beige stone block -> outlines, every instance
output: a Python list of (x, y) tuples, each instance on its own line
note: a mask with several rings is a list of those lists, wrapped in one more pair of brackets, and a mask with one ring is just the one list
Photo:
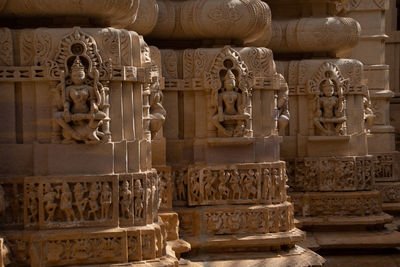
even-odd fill
[(48, 100), (51, 98), (50, 94), (49, 85), (45, 83), (41, 82), (36, 82), (34, 86), (35, 90), (35, 94), (36, 104), (35, 102), (36, 110), (36, 140), (41, 143), (49, 143), (51, 139), (51, 132), (52, 134), (51, 124), (48, 123), (51, 117), (51, 104)]
[(129, 155), (127, 142), (125, 141), (121, 141), (123, 142), (118, 142), (114, 143), (114, 172), (117, 173), (124, 173), (128, 172), (128, 155)]
[(78, 175), (87, 174), (106, 174), (113, 173), (114, 169), (113, 158), (113, 144), (101, 144), (90, 146), (82, 145), (71, 145), (67, 146), (63, 145), (46, 145), (48, 150), (47, 154), (48, 156), (48, 175), (57, 175), (74, 174)]
[(33, 175), (33, 166), (34, 162), (33, 155), (33, 145), (29, 144), (0, 144), (0, 159), (2, 163), (0, 165), (0, 170), (1, 176), (14, 176)]
[(152, 140), (151, 145), (152, 159), (152, 163), (154, 166), (157, 165), (165, 165), (166, 163), (166, 138), (159, 138)]
[(124, 138), (123, 135), (123, 129), (121, 126), (123, 125), (123, 121), (122, 98), (122, 83), (120, 82), (115, 82), (110, 85), (113, 89), (110, 93), (110, 119), (111, 117), (110, 125), (110, 129), (112, 133), (112, 140), (116, 142), (120, 141)]
[(21, 103), (22, 127), (21, 131), (22, 139), (24, 143), (32, 143), (36, 138), (36, 126), (37, 128), (36, 107), (35, 84), (31, 82), (27, 83), (20, 83), (21, 96), (22, 94)]
[[(385, 59), (384, 52), (385, 52), (385, 48), (383, 44), (382, 39), (381, 37), (371, 38), (367, 38), (363, 39), (361, 36), (361, 40), (358, 45), (354, 48), (349, 56), (350, 57), (359, 60), (364, 64), (369, 65), (383, 64)], [(375, 51), (375, 53), (365, 53), (365, 51)]]
[(16, 143), (16, 122), (15, 124), (16, 118), (16, 109), (15, 104), (16, 106), (15, 99), (16, 99), (15, 92), (15, 83), (6, 83), (2, 82), (0, 85), (1, 86), (0, 95), (0, 121), (2, 125), (0, 132), (0, 143)]
[(124, 133), (124, 139), (128, 141), (131, 141), (135, 139), (135, 126), (134, 124), (138, 118), (139, 117), (135, 117), (134, 110), (134, 104), (133, 95), (134, 85), (131, 83), (123, 83), (122, 86), (122, 93), (123, 115), (123, 124), (122, 122)]
[(395, 151), (395, 144), (393, 138), (393, 129), (390, 125), (390, 127), (379, 127), (375, 126), (372, 130), (372, 136), (368, 137), (368, 149), (370, 153), (379, 153), (384, 152)]
[(180, 131), (180, 124), (181, 124), (179, 116), (179, 107), (178, 92), (171, 92), (168, 91), (164, 92), (164, 105), (167, 111), (167, 115), (164, 127), (164, 131), (165, 137), (175, 139), (173, 138), (178, 138)]
[(127, 142), (127, 147), (128, 155), (127, 153), (128, 165), (128, 172), (131, 173), (138, 172), (140, 171), (141, 163), (141, 159), (140, 157), (141, 153), (140, 146), (140, 142), (138, 141), (134, 141), (132, 142)]
[(368, 81), (368, 88), (374, 90), (389, 90), (389, 66), (387, 65), (371, 65), (369, 66), (364, 66), (364, 77), (369, 80)]

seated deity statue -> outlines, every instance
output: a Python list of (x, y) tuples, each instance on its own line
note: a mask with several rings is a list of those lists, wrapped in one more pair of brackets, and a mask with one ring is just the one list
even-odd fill
[(236, 78), (233, 72), (229, 68), (223, 80), (223, 88), (219, 91), (218, 96), (218, 109), (216, 114), (212, 117), (212, 122), (218, 130), (219, 132), (218, 136), (225, 137), (244, 137), (247, 131), (246, 127), (250, 118), (250, 114), (245, 112), (245, 97), (241, 90), (237, 87)]
[[(93, 144), (100, 143), (105, 134), (98, 129), (103, 123), (103, 121), (107, 116), (105, 112), (101, 111), (101, 108), (104, 103), (104, 95), (106, 90), (99, 81), (99, 72), (95, 69), (93, 73), (94, 78), (93, 85), (86, 84), (87, 78), (86, 70), (84, 66), (77, 56), (71, 67), (70, 76), (70, 84), (66, 85), (66, 80), (64, 74), (62, 74), (62, 81), (56, 89), (56, 95), (60, 98), (58, 102), (59, 107), (54, 115), (54, 122), (57, 128), (61, 127), (61, 133), (63, 138), (62, 143), (68, 144), (70, 143), (83, 142), (87, 144)], [(52, 140), (57, 142), (57, 138)]]
[(320, 91), (322, 94), (322, 96), (316, 96), (314, 115), (314, 125), (317, 127), (317, 134), (327, 136), (340, 135), (344, 135), (344, 125), (346, 118), (344, 112), (344, 98), (343, 94), (332, 79), (331, 80), (327, 74), (327, 78), (321, 82), (320, 87)]

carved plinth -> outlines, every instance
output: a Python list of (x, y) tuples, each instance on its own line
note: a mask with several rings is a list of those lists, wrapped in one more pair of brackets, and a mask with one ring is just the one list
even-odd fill
[(179, 215), (180, 223), (180, 231), (182, 238), (190, 243), (192, 248), (198, 248), (202, 250), (208, 250), (217, 248), (223, 250), (225, 249), (243, 251), (254, 249), (261, 249), (272, 248), (278, 246), (292, 246), (296, 243), (304, 240), (304, 233), (294, 227), (292, 204), (285, 202), (285, 203), (273, 205), (230, 205), (206, 207), (188, 208), (175, 208)]
[(335, 227), (339, 229), (342, 227), (346, 228), (354, 226), (370, 226), (383, 225), (392, 221), (392, 217), (382, 211), (382, 202), (380, 192), (376, 191), (360, 191), (362, 192), (320, 193), (289, 193), (292, 199), (295, 207), (295, 212), (296, 218), (300, 220), (304, 227)]
[(337, 192), (370, 190), (374, 190), (374, 171), (373, 164), (375, 159), (374, 156), (360, 156), (358, 157), (320, 157), (300, 158), (293, 160), (288, 160), (287, 168), (289, 179), (289, 183), (291, 191), (326, 192)]
[[(291, 246), (303, 239), (303, 234), (294, 228), (293, 205), (287, 201), (285, 163), (280, 161), (271, 163), (236, 164), (226, 165), (191, 165), (187, 167), (173, 168), (172, 177), (173, 184), (174, 210), (179, 214), (180, 230), (184, 240), (188, 241), (193, 248), (198, 248), (207, 250), (217, 247), (221, 249), (249, 250), (249, 246), (255, 249), (264, 249), (276, 246)], [(232, 241), (238, 236), (237, 242)]]
[[(0, 187), (3, 192), (1, 201), (3, 205), (1, 226), (5, 237), (11, 244), (11, 250), (14, 257), (13, 262), (33, 264), (45, 263), (49, 266), (54, 266), (76, 264), (103, 263), (137, 261), (160, 258), (165, 254), (166, 240), (167, 236), (164, 225), (158, 221), (158, 177), (155, 171), (152, 172), (120, 175), (51, 177), (0, 178)], [(39, 258), (29, 255), (39, 253)], [(142, 182), (139, 189), (137, 180)], [(128, 247), (128, 255), (123, 254)], [(57, 229), (64, 228), (62, 233)], [(8, 231), (14, 227), (14, 231)]]
[[(164, 226), (156, 224), (148, 224), (150, 225), (139, 227), (109, 229), (105, 228), (96, 228), (73, 230), (65, 230), (61, 233), (55, 230), (43, 232), (29, 231), (8, 231), (4, 232), (10, 245), (11, 254), (13, 255), (13, 263), (17, 265), (29, 265), (36, 266), (40, 263), (50, 266), (60, 266), (80, 264), (113, 263), (122, 263), (143, 261), (150, 260), (157, 262), (163, 261), (162, 255), (165, 255), (166, 243), (166, 239)], [(173, 266), (174, 261), (171, 258), (169, 266)]]

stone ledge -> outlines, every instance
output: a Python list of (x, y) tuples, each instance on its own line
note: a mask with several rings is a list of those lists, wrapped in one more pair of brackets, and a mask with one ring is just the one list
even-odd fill
[(363, 216), (327, 216), (321, 217), (323, 216), (311, 217), (296, 217), (302, 224), (303, 227), (334, 227), (367, 226), (382, 225), (386, 223), (390, 223), (393, 217), (385, 213), (379, 215)]
[(214, 253), (200, 254), (189, 258), (190, 261), (184, 260), (179, 261), (180, 266), (199, 267), (244, 266), (263, 266), (286, 267), (290, 267), (297, 266), (295, 267), (310, 266), (321, 266), (325, 263), (325, 259), (310, 250), (297, 246), (287, 251), (273, 252), (259, 252), (243, 253), (245, 252), (237, 253)]
[(255, 251), (262, 250), (260, 251), (279, 250), (286, 247), (293, 247), (297, 243), (305, 239), (305, 233), (297, 228), (295, 228), (289, 231), (285, 232), (265, 234), (248, 234), (232, 235), (210, 236), (205, 238), (200, 236), (194, 237), (182, 237), (191, 244), (192, 249), (199, 249), (203, 251), (226, 251), (227, 248), (230, 251)]

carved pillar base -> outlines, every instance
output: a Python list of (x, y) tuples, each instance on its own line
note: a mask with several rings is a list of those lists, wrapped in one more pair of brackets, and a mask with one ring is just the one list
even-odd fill
[(380, 153), (374, 154), (376, 160), (374, 168), (375, 168), (375, 188), (382, 193), (383, 210), (389, 213), (396, 212), (400, 211), (400, 152), (392, 152), (390, 153)]
[[(5, 209), (1, 221), (2, 234), (9, 244), (13, 263), (20, 265), (40, 266), (44, 264), (48, 266), (61, 266), (79, 264), (103, 264), (136, 262), (145, 263), (150, 260), (149, 265), (162, 262), (165, 266), (173, 266), (178, 263), (174, 255), (167, 256), (167, 234), (165, 224), (158, 218), (157, 211), (158, 199), (153, 196), (157, 194), (154, 177), (158, 177), (154, 170), (146, 172), (119, 175), (73, 176), (51, 176), (12, 178), (1, 178), (0, 183), (5, 193), (4, 197)], [(143, 193), (140, 197), (135, 187), (137, 181), (141, 181)], [(124, 197), (130, 192), (132, 197)]]
[(270, 163), (237, 164), (223, 165), (217, 165), (213, 164), (201, 165), (196, 164), (181, 168), (173, 168), (172, 177), (174, 188), (174, 210), (179, 214), (180, 230), (183, 239), (189, 242), (193, 249), (203, 251), (256, 251), (279, 250), (287, 248), (293, 248), (295, 244), (302, 241), (305, 237), (303, 232), (295, 228), (293, 217), (293, 205), (287, 201), (285, 166), (284, 162), (278, 161)]
[(232, 205), (213, 207), (191, 208), (176, 208), (180, 218), (180, 228), (183, 238), (191, 244), (192, 250), (211, 251), (262, 251), (277, 250), (293, 248), (295, 244), (301, 242), (305, 237), (305, 233), (291, 225), (285, 225), (285, 218), (280, 217), (279, 212), (284, 213), (288, 211), (291, 207), (291, 203), (286, 203), (282, 205), (272, 205), (236, 206)]
[(179, 221), (178, 214), (172, 211), (172, 189), (171, 176), (172, 172), (171, 167), (163, 165), (164, 166), (159, 165), (155, 167), (160, 178), (160, 211), (159, 215), (166, 228), (166, 238), (168, 244), (174, 252), (177, 258), (179, 259), (181, 254), (190, 251), (191, 247), (189, 243), (184, 240), (179, 238)]
[(63, 230), (61, 234), (59, 230), (40, 231), (8, 231), (4, 233), (10, 245), (10, 249), (13, 256), (13, 263), (19, 265), (39, 266), (44, 263), (47, 266), (59, 266), (103, 263), (102, 264), (135, 262), (146, 263), (149, 259), (153, 263), (165, 263), (165, 266), (174, 266), (175, 261), (171, 258), (165, 257), (162, 251), (166, 249), (166, 242), (163, 242), (163, 227), (158, 224), (153, 224), (140, 227), (83, 229)]
[(382, 226), (392, 220), (391, 216), (383, 212), (382, 207), (382, 200), (380, 192), (375, 190), (374, 175), (374, 156), (358, 156), (356, 157), (318, 157), (298, 158), (294, 160), (288, 161), (289, 184), (292, 190), (289, 194), (294, 204), (295, 215), (300, 221), (304, 227), (333, 227), (339, 229), (362, 226), (368, 227), (373, 226)]

